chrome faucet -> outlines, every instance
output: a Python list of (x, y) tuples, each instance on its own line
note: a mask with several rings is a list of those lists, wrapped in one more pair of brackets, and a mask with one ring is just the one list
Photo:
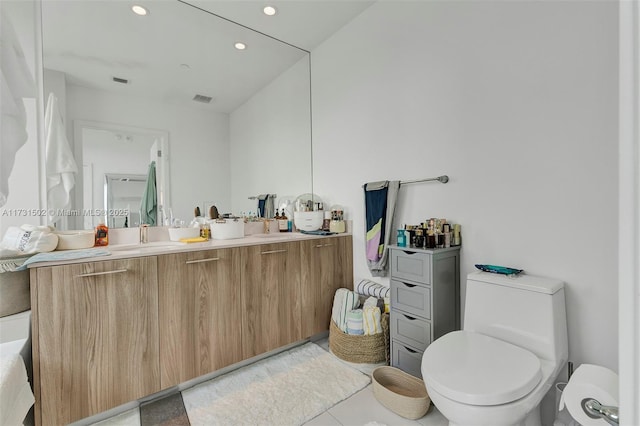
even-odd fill
[(139, 242), (142, 243), (147, 243), (148, 241), (148, 231), (149, 225), (147, 224), (140, 224), (139, 229)]

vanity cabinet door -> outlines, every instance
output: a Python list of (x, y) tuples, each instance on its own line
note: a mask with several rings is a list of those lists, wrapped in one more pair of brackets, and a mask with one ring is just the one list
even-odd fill
[(241, 341), (240, 262), (241, 248), (199, 251), (159, 256), (158, 266), (159, 286), (160, 357), (162, 389), (167, 388), (238, 362), (242, 360)]
[(246, 359), (292, 343), (302, 339), (300, 324), (300, 242), (271, 244), (243, 247), (242, 286), (242, 339), (243, 357)]
[(302, 279), (301, 283), (302, 327), (302, 333), (304, 338), (329, 330), (334, 295), (336, 290), (340, 288), (353, 289), (352, 237), (348, 235), (336, 237), (310, 240), (302, 242)]
[(32, 272), (32, 302), (34, 377), (34, 390), (36, 394), (36, 424), (51, 425), (67, 424), (156, 392), (160, 391), (158, 324), (158, 294), (155, 256), (131, 259), (97, 262), (38, 268)]

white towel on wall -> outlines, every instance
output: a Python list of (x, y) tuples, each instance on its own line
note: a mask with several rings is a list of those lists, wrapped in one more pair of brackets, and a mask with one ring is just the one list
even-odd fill
[(46, 156), (47, 206), (50, 213), (55, 213), (47, 218), (52, 225), (60, 218), (56, 210), (67, 208), (70, 201), (70, 193), (75, 184), (75, 175), (78, 171), (76, 163), (68, 141), (58, 106), (58, 100), (54, 94), (50, 93), (48, 99), (45, 115), (45, 136)]
[(10, 20), (0, 1), (0, 107), (1, 111), (0, 126), (0, 207), (5, 204), (9, 195), (8, 181), (14, 166), (16, 152), (24, 145), (28, 138), (26, 113), (23, 98), (35, 98), (35, 86), (33, 76), (27, 64), (21, 45)]

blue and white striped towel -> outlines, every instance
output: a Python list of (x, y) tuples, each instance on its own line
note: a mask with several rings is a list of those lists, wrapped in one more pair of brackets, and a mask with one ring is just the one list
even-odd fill
[(355, 291), (359, 294), (367, 296), (373, 296), (381, 298), (389, 297), (390, 293), (390, 288), (381, 284), (375, 282), (367, 279), (363, 279), (355, 286)]

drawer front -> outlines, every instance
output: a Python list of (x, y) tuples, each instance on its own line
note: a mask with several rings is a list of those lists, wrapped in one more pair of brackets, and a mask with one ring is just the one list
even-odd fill
[(431, 291), (429, 287), (399, 281), (391, 279), (391, 308), (401, 310), (409, 314), (413, 314), (426, 319), (431, 319)]
[(400, 341), (420, 350), (424, 351), (431, 342), (432, 338), (431, 323), (422, 319), (395, 311), (391, 311), (390, 316), (390, 328), (391, 338)]
[(404, 251), (404, 250), (393, 249), (391, 252), (392, 257), (391, 262), (392, 267), (391, 276), (395, 278), (414, 281), (425, 284), (431, 284), (430, 274), (431, 276), (430, 256), (424, 253)]
[(421, 369), (421, 365), (423, 352), (416, 350), (397, 341), (391, 340), (391, 365), (400, 369), (411, 375), (422, 379)]

